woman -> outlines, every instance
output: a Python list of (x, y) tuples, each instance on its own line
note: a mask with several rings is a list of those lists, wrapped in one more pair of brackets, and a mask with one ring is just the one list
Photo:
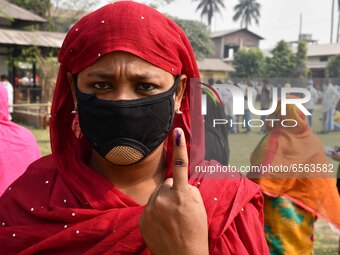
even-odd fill
[[(271, 254), (313, 254), (313, 225), (318, 216), (340, 228), (340, 202), (335, 183), (333, 167), (328, 161), (324, 152), (324, 148), (319, 140), (313, 133), (307, 122), (306, 117), (295, 105), (289, 103), (286, 107), (286, 115), (281, 115), (281, 105), (279, 101), (277, 109), (269, 119), (275, 119), (274, 126), (267, 127), (268, 133), (261, 141), (252, 153), (251, 164), (258, 167), (279, 166), (284, 170), (251, 177), (259, 177), (253, 180), (260, 184), (262, 190), (265, 195), (265, 203), (264, 207), (266, 236)], [(281, 126), (282, 120), (286, 126), (296, 126), (291, 128)]]
[[(51, 116), (51, 136), (52, 154), (34, 163), (18, 181), (11, 186), (0, 200), (0, 218), (4, 226), (0, 231), (0, 247), (5, 254), (206, 254), (268, 254), (263, 232), (262, 198), (258, 186), (242, 178), (228, 179), (204, 179), (199, 174), (188, 176), (189, 155), (190, 166), (209, 164), (204, 162), (203, 123), (199, 110), (190, 116), (189, 107), (200, 107), (200, 95), (194, 86), (190, 88), (190, 78), (198, 77), (198, 70), (192, 49), (185, 35), (178, 26), (155, 10), (144, 5), (128, 1), (120, 1), (108, 5), (86, 16), (76, 23), (66, 37), (59, 56), (60, 67)], [(190, 146), (190, 136), (195, 141)], [(193, 122), (196, 129), (191, 129)]]
[(25, 128), (18, 125), (10, 121), (10, 116), (8, 98), (8, 93), (5, 87), (0, 83), (0, 196), (7, 188), (7, 187), (21, 175), (22, 175), (29, 165), (34, 161), (41, 157), (39, 148), (35, 138), (31, 132)]

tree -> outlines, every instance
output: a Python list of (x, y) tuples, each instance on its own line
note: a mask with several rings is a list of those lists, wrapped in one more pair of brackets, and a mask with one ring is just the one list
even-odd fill
[(207, 16), (207, 18), (209, 29), (211, 26), (212, 17), (217, 13), (221, 13), (221, 8), (225, 8), (225, 6), (223, 2), (223, 0), (193, 0), (195, 1), (199, 1), (199, 3), (196, 9), (196, 11), (202, 10), (201, 11), (201, 18)]
[(9, 2), (10, 2), (21, 7), (34, 13), (42, 17), (46, 18), (48, 13), (47, 11), (51, 8), (52, 5), (50, 0), (9, 0)]
[(201, 22), (197, 21), (189, 20), (184, 20), (174, 17), (169, 17), (180, 26), (186, 34), (192, 46), (195, 53), (196, 58), (199, 60), (207, 56), (211, 56), (213, 54), (214, 50), (214, 45), (210, 38), (210, 34), (206, 25)]
[(42, 97), (41, 101), (44, 102), (52, 102), (53, 98), (54, 91), (57, 75), (56, 77), (57, 72), (58, 74), (59, 64), (56, 58), (50, 57), (44, 57), (40, 54), (38, 54), (37, 57), (37, 62), (39, 70), (40, 81), (42, 86)]
[(48, 24), (44, 26), (44, 30), (56, 31), (61, 32), (65, 32), (69, 30), (70, 25), (79, 19), (81, 15), (84, 15), (86, 11), (90, 10), (98, 2), (95, 0), (75, 0), (71, 1), (65, 0), (9, 0), (10, 2), (34, 13), (48, 20)]
[(71, 1), (63, 0), (52, 0), (53, 7), (48, 10), (48, 16), (47, 18), (49, 22), (49, 30), (51, 31), (64, 32), (68, 32), (71, 26), (78, 20), (83, 16), (97, 4), (97, 0), (75, 0)]
[(292, 51), (287, 42), (283, 41), (279, 41), (277, 45), (271, 52), (272, 53), (272, 57), (268, 58), (266, 58), (266, 63), (265, 72), (268, 77), (273, 78), (291, 78), (293, 75), (295, 67), (295, 64), (296, 60), (295, 55)]
[(248, 29), (252, 22), (253, 19), (257, 25), (258, 23), (259, 25), (260, 11), (261, 5), (254, 0), (239, 0), (239, 2), (234, 8), (235, 13), (233, 17), (233, 19), (235, 22), (241, 19), (241, 28), (245, 28)]
[(307, 77), (308, 71), (306, 64), (307, 60), (307, 45), (306, 41), (300, 40), (298, 44), (298, 50), (296, 56), (296, 62), (295, 75), (294, 73), (295, 78), (297, 78), (302, 79)]
[(156, 9), (160, 6), (167, 4), (169, 4), (175, 0), (147, 0), (149, 1), (145, 1), (144, 3), (149, 5), (151, 7), (155, 9)]
[(238, 78), (258, 78), (262, 76), (263, 72), (264, 65), (264, 61), (265, 59), (263, 54), (259, 49), (255, 48), (251, 49), (241, 49), (235, 54), (234, 59), (234, 64), (236, 71), (235, 76)]
[(328, 61), (326, 71), (327, 72), (327, 76), (331, 78), (340, 78), (340, 55), (338, 55), (331, 57)]

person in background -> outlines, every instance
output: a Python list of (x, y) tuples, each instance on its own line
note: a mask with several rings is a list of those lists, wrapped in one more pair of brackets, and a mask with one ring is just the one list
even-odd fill
[[(230, 150), (229, 146), (228, 135), (230, 128), (229, 123), (226, 125), (220, 125), (214, 126), (214, 119), (219, 119), (230, 120), (230, 117), (227, 116), (224, 110), (224, 105), (221, 105), (216, 99), (211, 97), (211, 94), (205, 92), (206, 96), (207, 108), (207, 113), (204, 117), (205, 139), (205, 160), (215, 160), (224, 165), (228, 165), (229, 161)], [(221, 98), (223, 104), (223, 97), (220, 92), (221, 92), (221, 87), (216, 89), (219, 94)], [(205, 91), (203, 89), (203, 94)]]
[(228, 120), (232, 119), (233, 112), (233, 108), (232, 103), (233, 105), (233, 100), (232, 93), (226, 88), (225, 84), (231, 84), (231, 82), (226, 82), (224, 85), (222, 81), (218, 80), (216, 82), (216, 90), (219, 95), (222, 102), (223, 103), (224, 111), (226, 115)]
[[(338, 146), (337, 145), (334, 149), (334, 151), (331, 156), (332, 159), (338, 162), (340, 162), (340, 147)], [(340, 195), (340, 164), (338, 165), (337, 174), (337, 187), (339, 195)], [(339, 238), (339, 243), (338, 250), (338, 254), (340, 254), (340, 236)]]
[(328, 79), (326, 88), (323, 94), (322, 99), (322, 130), (320, 133), (324, 134), (333, 131), (334, 127), (333, 120), (333, 114), (335, 110), (337, 104), (340, 97), (340, 94), (332, 83), (332, 79)]
[(308, 80), (307, 87), (308, 91), (311, 93), (311, 99), (307, 102), (305, 104), (306, 109), (312, 114), (310, 115), (308, 115), (307, 118), (309, 126), (312, 127), (312, 123), (313, 113), (315, 106), (318, 100), (318, 93), (316, 89), (314, 87), (314, 82), (311, 78), (310, 80)]
[[(340, 199), (333, 174), (327, 170), (331, 167), (324, 152), (324, 148), (319, 139), (312, 131), (300, 109), (291, 103), (286, 106), (286, 115), (281, 115), (281, 104), (279, 100), (276, 110), (270, 117), (278, 119), (274, 127), (268, 127), (268, 132), (254, 150), (251, 156), (251, 165), (262, 168), (267, 167), (276, 167), (276, 171), (269, 171), (258, 174), (247, 175), (260, 185), (265, 197), (265, 204), (264, 208), (266, 237), (271, 253), (276, 255), (313, 254), (313, 228), (315, 220), (319, 217), (329, 222), (340, 230)], [(279, 125), (280, 121), (295, 119), (298, 126), (289, 128)], [(284, 167), (289, 170), (280, 170)]]
[[(264, 80), (263, 82), (263, 86), (262, 86), (260, 102), (261, 102), (261, 110), (267, 110), (270, 108), (271, 102), (271, 88), (268, 80)], [(261, 119), (265, 124), (265, 121), (267, 117), (266, 115), (262, 115), (261, 118)], [(265, 126), (264, 124), (261, 128), (261, 131), (264, 132), (265, 132)]]
[[(332, 153), (331, 158), (336, 161), (339, 162), (340, 162), (340, 146), (336, 146), (335, 148), (334, 146), (334, 151)], [(337, 170), (337, 188), (340, 195), (340, 163)]]
[(8, 186), (20, 176), (22, 175), (29, 165), (31, 163), (41, 157), (39, 148), (35, 138), (31, 132), (25, 128), (18, 125), (10, 121), (10, 115), (8, 109), (8, 93), (4, 86), (0, 84), (0, 196), (5, 191)]
[(251, 90), (252, 90), (252, 102), (253, 106), (255, 105), (255, 101), (256, 99), (257, 93), (251, 81), (247, 81), (244, 85), (243, 87), (244, 95), (244, 114), (243, 118), (244, 122), (244, 126), (243, 126), (246, 130), (242, 133), (247, 133), (251, 131), (251, 127), (249, 123), (249, 122), (251, 118), (252, 114), (249, 108), (248, 102), (249, 100), (248, 95), (248, 91)]
[[(9, 113), (11, 114), (13, 113), (13, 109), (14, 93), (12, 84), (9, 82), (8, 77), (7, 75), (3, 74), (0, 77), (0, 81), (6, 89), (8, 93), (8, 99)], [(10, 115), (10, 119), (12, 118)]]
[(26, 74), (22, 77), (19, 79), (19, 84), (22, 86), (30, 86), (31, 84), (30, 79), (30, 75), (31, 77), (30, 73), (26, 72)]

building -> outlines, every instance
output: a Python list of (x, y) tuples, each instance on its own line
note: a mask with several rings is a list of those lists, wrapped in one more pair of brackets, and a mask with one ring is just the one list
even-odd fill
[(328, 61), (332, 56), (339, 55), (340, 53), (340, 43), (335, 43), (333, 44), (309, 44), (308, 46), (307, 59), (307, 67), (308, 67), (310, 71), (311, 77), (316, 78), (322, 78), (326, 77), (326, 69)]
[(214, 44), (215, 54), (210, 58), (206, 58), (201, 61), (198, 61), (198, 64), (201, 76), (204, 79), (211, 79), (223, 81), (227, 80), (235, 70), (232, 64), (234, 54), (241, 48), (259, 48), (260, 40), (264, 39), (262, 37), (246, 29), (235, 29), (231, 30), (218, 31), (214, 32), (210, 36)]
[(205, 83), (209, 79), (214, 79), (214, 81), (218, 81), (219, 80), (223, 82), (224, 81), (229, 77), (231, 73), (235, 72), (235, 69), (231, 66), (233, 65), (224, 62), (220, 59), (216, 58), (206, 58), (198, 62), (198, 65), (200, 73), (200, 77), (203, 79), (206, 79)]
[[(0, 0), (0, 74), (9, 74), (10, 79), (13, 84), (16, 76), (20, 75), (18, 72), (20, 68), (14, 61), (20, 59), (20, 55), (23, 49), (27, 48), (28, 49), (34, 46), (40, 49), (44, 55), (44, 53), (49, 54), (54, 51), (56, 55), (61, 46), (66, 34), (53, 32), (41, 31), (36, 30), (32, 31), (25, 29), (26, 27), (31, 25), (40, 26), (48, 21), (35, 14), (4, 0)], [(36, 68), (34, 63), (29, 63), (23, 64), (20, 65), (31, 69), (32, 77), (35, 77)], [(35, 86), (35, 78), (33, 82)]]
[[(54, 87), (48, 86), (44, 82), (44, 86), (39, 86), (42, 79), (47, 77), (38, 77), (36, 63), (23, 55), (30, 55), (36, 48), (40, 51), (42, 56), (57, 56), (59, 50), (66, 35), (65, 33), (59, 33), (37, 30), (35, 29), (43, 27), (48, 21), (33, 13), (4, 0), (0, 0), (0, 73), (8, 75), (10, 80), (13, 85), (21, 85), (19, 86), (14, 86), (14, 97), (15, 107), (12, 116), (14, 121), (37, 127), (46, 127), (48, 122), (49, 104), (45, 106), (41, 105), (37, 107), (29, 103), (41, 102), (43, 96), (49, 95), (50, 96), (53, 92)], [(21, 107), (17, 105), (24, 103)]]
[(211, 38), (215, 45), (215, 53), (213, 57), (221, 59), (228, 62), (233, 60), (233, 55), (238, 49), (243, 48), (259, 48), (260, 41), (265, 39), (260, 36), (246, 29), (235, 29), (231, 30), (219, 31), (211, 33)]

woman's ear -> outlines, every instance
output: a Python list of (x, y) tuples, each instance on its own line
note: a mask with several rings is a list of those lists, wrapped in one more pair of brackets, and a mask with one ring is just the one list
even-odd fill
[(77, 99), (76, 97), (75, 86), (72, 73), (71, 72), (67, 72), (67, 77), (70, 88), (74, 102), (75, 106), (76, 105)]
[(182, 101), (186, 86), (187, 82), (187, 76), (185, 74), (181, 74), (183, 75), (180, 75), (180, 80), (178, 85), (177, 88), (175, 95), (175, 111), (180, 111), (181, 101)]

